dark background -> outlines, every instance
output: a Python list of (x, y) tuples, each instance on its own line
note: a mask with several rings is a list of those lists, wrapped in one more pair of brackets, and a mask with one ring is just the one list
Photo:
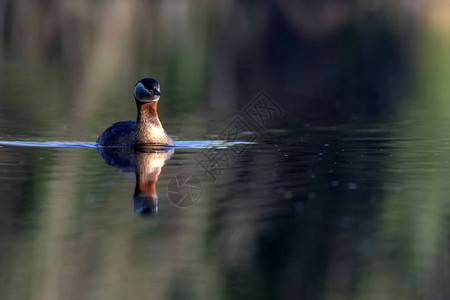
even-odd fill
[[(160, 207), (156, 218), (142, 218), (132, 212), (133, 174), (123, 173), (105, 164), (94, 149), (0, 146), (0, 293), (7, 299), (149, 299), (448, 299), (449, 235), (448, 173), (450, 104), (450, 6), (444, 1), (290, 1), (286, 0), (242, 1), (0, 1), (0, 140), (5, 141), (63, 141), (94, 142), (99, 134), (114, 121), (134, 119), (136, 112), (132, 95), (135, 81), (147, 76), (160, 80), (162, 96), (158, 108), (163, 126), (177, 141), (214, 140), (262, 90), (284, 111), (266, 130), (256, 130), (258, 144), (231, 158), (230, 166), (212, 182), (195, 163), (202, 151), (198, 149), (178, 149), (162, 170), (157, 186)], [(193, 208), (179, 209), (168, 202), (167, 185), (180, 172), (196, 174), (202, 184), (202, 200)]]

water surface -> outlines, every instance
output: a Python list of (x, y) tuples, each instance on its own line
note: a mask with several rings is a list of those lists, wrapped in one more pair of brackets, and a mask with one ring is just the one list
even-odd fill
[[(449, 279), (450, 161), (450, 62), (449, 8), (446, 1), (377, 1), (376, 5), (370, 2), (332, 1), (213, 1), (200, 0), (170, 1), (0, 1), (0, 299), (324, 299), (450, 299)], [(159, 79), (162, 95), (157, 108), (164, 129), (176, 140), (176, 148), (102, 148), (94, 144), (99, 134), (114, 122), (137, 118), (132, 88), (144, 76)]]
[[(146, 216), (135, 212), (133, 202), (136, 180), (134, 169), (125, 170), (106, 164), (94, 147), (73, 147), (32, 147), (28, 144), (16, 145), (3, 144), (0, 150), (2, 209), (1, 227), (3, 279), (2, 290), (10, 298), (26, 298), (32, 293), (63, 293), (73, 298), (120, 298), (132, 294), (140, 297), (179, 292), (187, 297), (215, 297), (219, 293), (241, 297), (250, 292), (263, 298), (291, 288), (298, 294), (316, 295), (325, 290), (333, 294), (343, 288), (362, 298), (377, 291), (374, 285), (382, 276), (390, 278), (394, 294), (410, 291), (413, 280), (438, 280), (441, 266), (437, 262), (447, 253), (449, 211), (448, 198), (450, 138), (431, 139), (411, 131), (411, 126), (390, 123), (366, 126), (318, 127), (281, 131), (256, 143), (222, 148), (175, 148), (173, 155), (162, 168), (155, 188), (159, 199), (157, 213)], [(174, 202), (172, 181), (192, 175), (191, 182), (201, 193), (189, 196), (192, 202)], [(165, 162), (150, 152), (140, 157), (141, 169), (159, 167)], [(178, 193), (189, 193), (188, 187)], [(310, 283), (299, 287), (298, 282)]]

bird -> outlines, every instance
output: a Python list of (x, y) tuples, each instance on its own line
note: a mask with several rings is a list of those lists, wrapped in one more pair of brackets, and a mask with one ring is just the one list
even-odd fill
[(153, 78), (145, 78), (138, 81), (135, 86), (134, 93), (135, 102), (137, 107), (137, 117), (136, 121), (124, 121), (116, 122), (108, 128), (98, 137), (97, 142), (98, 146), (141, 146), (150, 145), (173, 146), (175, 145), (174, 141), (165, 131), (158, 117), (157, 110), (157, 105), (161, 95), (161, 91), (159, 81)]

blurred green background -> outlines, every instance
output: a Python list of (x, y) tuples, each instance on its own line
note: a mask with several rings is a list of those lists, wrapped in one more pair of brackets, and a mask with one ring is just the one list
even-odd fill
[(147, 76), (160, 80), (162, 96), (158, 109), (165, 130), (179, 141), (213, 139), (263, 89), (286, 111), (270, 135), (263, 137), (261, 144), (234, 161), (234, 166), (215, 183), (203, 181), (203, 200), (192, 209), (181, 210), (168, 203), (165, 189), (171, 177), (181, 171), (195, 171), (196, 150), (178, 150), (162, 171), (157, 187), (160, 198), (160, 211), (155, 219), (144, 219), (132, 213), (130, 201), (135, 177), (107, 166), (94, 149), (0, 147), (0, 293), (3, 299), (249, 299), (449, 299), (449, 196), (450, 87), (450, 3), (445, 0), (360, 1), (354, 0), (293, 1), (283, 0), (247, 1), (159, 1), (127, 0), (91, 1), (83, 0), (0, 1), (0, 139), (4, 141), (67, 141), (94, 142), (99, 134), (114, 121), (135, 119), (136, 111), (132, 95), (135, 81)]

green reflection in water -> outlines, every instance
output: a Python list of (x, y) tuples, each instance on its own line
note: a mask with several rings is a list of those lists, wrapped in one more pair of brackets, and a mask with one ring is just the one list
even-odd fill
[(390, 174), (386, 181), (390, 183), (384, 186), (384, 197), (379, 215), (376, 219), (378, 229), (374, 238), (375, 254), (368, 259), (359, 293), (361, 299), (431, 299), (446, 291), (448, 277), (444, 274), (448, 264), (447, 258), (449, 249), (448, 231), (450, 216), (450, 204), (448, 196), (450, 192), (450, 107), (450, 86), (448, 82), (450, 75), (450, 40), (444, 31), (426, 25), (421, 31), (417, 41), (418, 45), (411, 101), (404, 108), (400, 120), (406, 120), (406, 124), (401, 125), (402, 130), (395, 135), (395, 149), (389, 162)]
[[(251, 259), (260, 249), (256, 242), (261, 226), (258, 213), (252, 212), (253, 203), (224, 198), (227, 190), (217, 187), (193, 210), (181, 211), (171, 206), (162, 192), (159, 218), (150, 221), (139, 219), (131, 212), (131, 197), (134, 180), (104, 164), (95, 151), (84, 149), (32, 150), (1, 148), (2, 184), (13, 184), (13, 189), (1, 191), (24, 201), (27, 213), (21, 214), (3, 202), (4, 225), (1, 291), (6, 299), (59, 299), (67, 294), (74, 298), (125, 299), (133, 295), (139, 298), (232, 298), (237, 295), (262, 295), (269, 290), (272, 295), (290, 295), (288, 290), (298, 291), (299, 284), (289, 276), (300, 274), (306, 283), (310, 275), (261, 260), (259, 264)], [(204, 103), (212, 50), (216, 47), (220, 24), (228, 12), (225, 4), (182, 5), (179, 11), (169, 4), (119, 1), (97, 4), (79, 1), (76, 10), (64, 9), (68, 2), (63, 5), (41, 10), (33, 4), (13, 4), (14, 28), (2, 60), (0, 135), (10, 139), (39, 139), (92, 141), (112, 122), (136, 117), (131, 88), (139, 78), (151, 75), (161, 80), (163, 96), (160, 107), (161, 117), (178, 132), (185, 128), (193, 136), (199, 138), (200, 127), (206, 127), (195, 113), (199, 103)], [(429, 29), (421, 32), (412, 99), (399, 119), (409, 124), (392, 131), (387, 146), (394, 144), (397, 150), (390, 148), (392, 157), (386, 157), (387, 167), (379, 171), (384, 180), (382, 205), (373, 217), (377, 232), (373, 237), (374, 249), (356, 263), (362, 270), (360, 276), (342, 284), (344, 288), (328, 284), (328, 290), (317, 292), (334, 300), (340, 295), (347, 296), (355, 286), (361, 299), (411, 298), (437, 290), (448, 279), (440, 273), (447, 250), (448, 196), (448, 129), (442, 128), (450, 119), (448, 99), (450, 91), (446, 82), (450, 77), (449, 62), (450, 44), (446, 34)], [(299, 268), (318, 251), (295, 252), (299, 244), (320, 241), (314, 234), (309, 240), (298, 230), (290, 249), (294, 266)], [(268, 172), (273, 184), (271, 163), (278, 162), (278, 157), (271, 154), (259, 159), (267, 164), (259, 170), (246, 165), (224, 178), (237, 185), (233, 174)], [(174, 160), (163, 172), (158, 184), (162, 189), (181, 166), (177, 163), (192, 160), (195, 154), (187, 152)], [(306, 169), (317, 162), (317, 148), (301, 144), (310, 151), (285, 169), (295, 175), (296, 167)], [(253, 202), (274, 200), (262, 194), (248, 192), (249, 182), (241, 182), (239, 188), (255, 198)], [(230, 203), (228, 219), (220, 219), (215, 205), (220, 201)], [(22, 155), (27, 163), (25, 167), (9, 162)], [(319, 211), (311, 214), (311, 223), (322, 222)], [(300, 196), (312, 183), (312, 179), (298, 188)], [(262, 286), (280, 274), (287, 274), (270, 285)], [(233, 217), (244, 219), (244, 229)], [(321, 189), (329, 183), (325, 180), (317, 184)], [(301, 223), (288, 225), (311, 228)], [(244, 248), (235, 240), (249, 243)], [(297, 89), (297, 82), (293, 82), (290, 89)], [(339, 279), (330, 275), (329, 282)], [(271, 216), (273, 211), (261, 210)]]

